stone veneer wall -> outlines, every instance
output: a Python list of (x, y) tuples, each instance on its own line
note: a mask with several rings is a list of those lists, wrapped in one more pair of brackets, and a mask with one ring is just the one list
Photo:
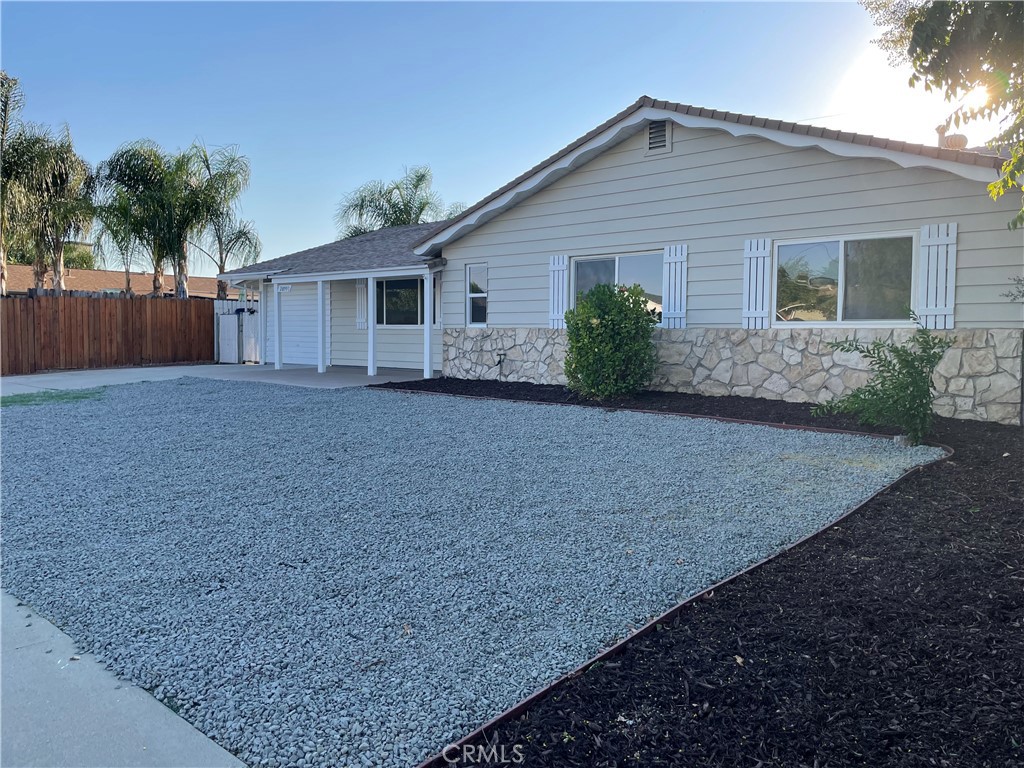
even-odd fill
[[(912, 330), (819, 329), (814, 328), (757, 330), (692, 328), (681, 330), (656, 329), (654, 335), (660, 361), (651, 389), (714, 395), (737, 395), (798, 402), (823, 402), (863, 385), (870, 376), (869, 366), (858, 354), (835, 352), (827, 343), (854, 335), (859, 339), (891, 338), (906, 340)], [(938, 332), (952, 337), (955, 345), (945, 353), (933, 380), (939, 394), (934, 411), (944, 416), (1020, 425), (1022, 402), (1022, 330), (1003, 329)], [(494, 379), (564, 385), (565, 331), (534, 328), (456, 328), (443, 331), (443, 376), (472, 379)]]

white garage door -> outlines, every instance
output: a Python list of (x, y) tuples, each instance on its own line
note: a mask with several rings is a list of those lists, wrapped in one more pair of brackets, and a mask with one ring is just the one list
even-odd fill
[[(317, 283), (297, 283), (286, 286), (280, 294), (282, 321), (282, 359), (284, 364), (298, 364), (317, 365)], [(276, 321), (274, 315), (273, 294), (268, 291), (268, 305), (266, 333), (267, 353), (264, 359), (270, 362), (274, 360)]]

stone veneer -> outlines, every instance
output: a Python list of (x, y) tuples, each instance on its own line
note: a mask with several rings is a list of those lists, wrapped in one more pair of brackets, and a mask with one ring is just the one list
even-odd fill
[[(862, 386), (870, 377), (869, 366), (858, 354), (834, 351), (827, 343), (853, 335), (867, 341), (877, 338), (907, 340), (912, 330), (819, 329), (815, 328), (757, 330), (692, 328), (681, 330), (656, 329), (654, 335), (660, 362), (650, 389), (716, 395), (736, 395), (799, 402), (823, 402)], [(933, 380), (938, 394), (934, 411), (944, 416), (1020, 425), (1022, 405), (1022, 330), (982, 329), (937, 332), (951, 337), (954, 343), (940, 362)], [(534, 328), (456, 328), (443, 331), (443, 375), (460, 378), (523, 381), (545, 384), (564, 384), (565, 331)]]

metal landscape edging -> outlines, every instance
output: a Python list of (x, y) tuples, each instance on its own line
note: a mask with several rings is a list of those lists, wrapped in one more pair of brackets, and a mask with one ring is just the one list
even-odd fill
[[(460, 739), (445, 746), (442, 750), (418, 764), (417, 768), (443, 768), (459, 762), (460, 758), (448, 759), (445, 754), (453, 752), (461, 756), (463, 747), (474, 742), (491, 730), (519, 716), (535, 703), (566, 683), (584, 674), (595, 665), (611, 658), (626, 650), (627, 646), (677, 618), (684, 610), (697, 600), (710, 597), (718, 590), (786, 553), (815, 539), (838, 525), (880, 496), (901, 483), (915, 473), (952, 457), (956, 453), (951, 447), (940, 443), (933, 442), (926, 444), (941, 449), (946, 453), (932, 461), (912, 467), (825, 526), (799, 539), (790, 545), (750, 565), (707, 588), (686, 598), (633, 632), (540, 689), (529, 695)], [(780, 428), (853, 435), (891, 440), (894, 436), (829, 428), (805, 427), (801, 425), (784, 424), (641, 409), (612, 407), (608, 409), (691, 418), (707, 418), (723, 422)], [(391, 388), (399, 391), (420, 394), (443, 395), (482, 400), (499, 400), (550, 405), (573, 406), (578, 404), (523, 400), (470, 395), (451, 395), (447, 393)]]

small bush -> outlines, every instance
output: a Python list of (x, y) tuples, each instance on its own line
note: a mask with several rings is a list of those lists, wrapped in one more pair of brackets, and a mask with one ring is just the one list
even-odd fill
[(633, 395), (651, 382), (656, 364), (656, 354), (651, 332), (659, 319), (648, 309), (648, 300), (638, 284), (630, 288), (599, 285), (577, 301), (576, 306), (565, 314), (568, 342), (565, 368), (569, 388), (585, 397), (599, 399)]
[(813, 411), (814, 415), (845, 413), (857, 416), (862, 423), (900, 428), (913, 444), (920, 443), (932, 426), (934, 393), (932, 387), (932, 374), (951, 342), (934, 334), (925, 328), (919, 328), (905, 344), (876, 340), (868, 344), (849, 339), (829, 344), (834, 349), (845, 352), (858, 352), (869, 361), (875, 374), (867, 384), (839, 398), (815, 407)]

